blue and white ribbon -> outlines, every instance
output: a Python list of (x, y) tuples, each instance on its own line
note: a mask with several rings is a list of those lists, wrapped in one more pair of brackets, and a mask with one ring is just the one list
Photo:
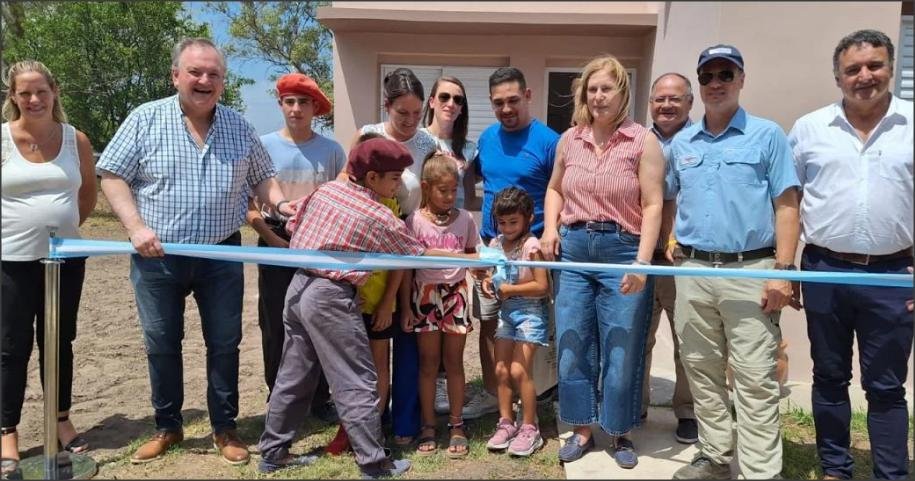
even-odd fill
[[(424, 256), (406, 256), (387, 254), (306, 250), (282, 248), (216, 245), (162, 243), (165, 254), (238, 262), (263, 264), (290, 267), (337, 270), (371, 270), (426, 269), (461, 267), (466, 268), (491, 268), (504, 269), (509, 266), (600, 272), (635, 273), (655, 275), (736, 278), (775, 279), (809, 282), (913, 288), (913, 276), (906, 274), (894, 274), (719, 268), (692, 268), (668, 266), (534, 261), (508, 261), (500, 251), (494, 252), (484, 249), (479, 260)], [(50, 238), (49, 258), (56, 259), (110, 255), (136, 254), (135, 248), (128, 242), (57, 238)]]

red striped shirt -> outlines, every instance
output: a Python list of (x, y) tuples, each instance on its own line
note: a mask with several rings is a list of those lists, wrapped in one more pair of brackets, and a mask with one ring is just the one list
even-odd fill
[(591, 126), (572, 127), (563, 134), (564, 142), (563, 158), (564, 172), (561, 185), (564, 201), (559, 221), (564, 225), (590, 221), (603, 222), (612, 221), (617, 223), (628, 232), (640, 234), (642, 221), (641, 198), (638, 170), (645, 138), (649, 130), (627, 118), (612, 135), (604, 152), (598, 156)]
[[(407, 255), (422, 255), (426, 248), (409, 233), (404, 222), (393, 215), (391, 210), (378, 202), (379, 196), (369, 189), (354, 183), (337, 181), (332, 181), (322, 185), (303, 201), (295, 217), (288, 222), (286, 229), (292, 233), (289, 247), (293, 249), (385, 253)], [(373, 273), (369, 271), (348, 271), (317, 269), (306, 269), (310, 274), (333, 280), (343, 280), (360, 286)]]

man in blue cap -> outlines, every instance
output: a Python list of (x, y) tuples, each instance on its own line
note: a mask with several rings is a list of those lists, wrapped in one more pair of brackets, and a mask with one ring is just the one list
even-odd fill
[[(665, 229), (673, 227), (677, 243), (671, 243), (666, 254), (674, 264), (692, 268), (724, 267), (742, 269), (792, 269), (799, 229), (798, 208), (798, 180), (786, 135), (776, 123), (748, 114), (738, 103), (745, 76), (743, 57), (734, 46), (716, 45), (701, 52), (697, 72), (705, 113), (702, 121), (680, 131), (671, 142), (667, 180), (668, 195), (676, 195), (676, 208), (665, 212)], [(731, 479), (729, 466), (735, 451), (732, 430), (735, 426), (726, 385), (726, 366), (732, 368), (737, 437), (736, 449), (741, 473), (747, 479), (769, 479), (779, 477), (782, 467), (782, 449), (779, 426), (779, 386), (776, 375), (777, 353), (781, 338), (778, 322), (781, 309), (791, 301), (792, 287), (789, 281), (742, 278), (695, 277), (676, 277), (675, 329), (680, 340), (680, 354), (694, 398), (694, 409), (699, 425), (699, 452), (691, 464), (675, 472), (674, 479)]]

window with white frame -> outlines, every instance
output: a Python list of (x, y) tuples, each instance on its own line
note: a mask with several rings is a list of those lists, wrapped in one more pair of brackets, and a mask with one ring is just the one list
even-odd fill
[(898, 97), (909, 100), (913, 100), (913, 15), (903, 15), (901, 18), (900, 39), (896, 50), (896, 66), (895, 70), (896, 80), (896, 93)]
[[(468, 139), (476, 141), (485, 128), (496, 121), (490, 105), (488, 83), (489, 77), (498, 67), (435, 66), (425, 66), (390, 64), (381, 64), (380, 84), (381, 98), (383, 100), (383, 79), (388, 73), (401, 67), (408, 68), (415, 74), (422, 84), (424, 89), (424, 94), (428, 100), (434, 82), (441, 76), (451, 76), (457, 78), (464, 85), (469, 116), (468, 131)], [(382, 102), (380, 109), (380, 118), (383, 122), (388, 117)]]

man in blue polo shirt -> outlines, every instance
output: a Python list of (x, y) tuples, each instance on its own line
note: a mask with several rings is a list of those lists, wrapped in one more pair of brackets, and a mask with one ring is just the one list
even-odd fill
[[(527, 87), (523, 73), (515, 67), (501, 67), (489, 77), (490, 101), (498, 122), (488, 127), (481, 135), (478, 142), (478, 156), (474, 163), (477, 177), (482, 177), (484, 190), (481, 236), (486, 246), (498, 233), (490, 211), (494, 197), (501, 189), (512, 186), (524, 189), (534, 199), (534, 221), (530, 231), (536, 236), (541, 236), (543, 231), (543, 214), (546, 189), (551, 175), (559, 135), (549, 127), (530, 115), (531, 90)], [(498, 401), (495, 393), (497, 385), (494, 363), (494, 335), (499, 313), (499, 303), (482, 295), (477, 281), (474, 294), (474, 315), (481, 320), (479, 347), (484, 388), (463, 409), (463, 418), (472, 419), (498, 410)], [(547, 389), (556, 383), (554, 378), (551, 384), (537, 383), (538, 389)]]
[[(783, 130), (776, 123), (750, 115), (739, 106), (739, 94), (745, 78), (743, 57), (734, 46), (716, 45), (700, 53), (697, 71), (705, 113), (702, 121), (680, 131), (671, 142), (667, 183), (668, 195), (676, 195), (675, 244), (668, 248), (668, 258), (683, 267), (718, 267), (756, 269), (792, 269), (799, 229), (797, 180), (792, 153)], [(699, 452), (691, 464), (675, 472), (674, 479), (731, 479), (729, 465), (734, 454), (733, 430), (735, 423), (730, 412), (725, 370), (728, 365), (733, 369), (736, 417), (737, 449), (740, 470), (746, 479), (770, 479), (781, 475), (782, 449), (779, 426), (779, 387), (776, 376), (776, 361), (781, 335), (778, 323), (781, 308), (791, 301), (792, 287), (789, 281), (685, 276), (676, 278), (675, 327), (680, 340), (680, 353), (694, 399), (694, 409), (699, 425)], [(674, 217), (670, 211), (664, 218), (668, 225)]]

